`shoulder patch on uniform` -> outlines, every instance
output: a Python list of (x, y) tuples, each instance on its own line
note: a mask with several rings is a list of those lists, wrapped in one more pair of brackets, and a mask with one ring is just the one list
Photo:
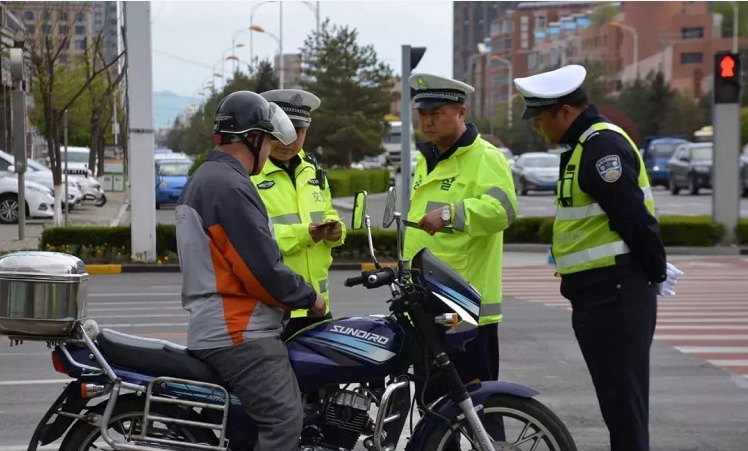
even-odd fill
[(598, 160), (595, 164), (598, 173), (605, 182), (612, 183), (618, 180), (622, 173), (622, 168), (619, 156), (617, 155), (609, 155)]
[(268, 189), (275, 185), (275, 182), (271, 180), (267, 180), (262, 182), (257, 185), (258, 189)]
[(311, 185), (319, 186), (319, 179), (315, 178), (308, 180), (308, 183)]

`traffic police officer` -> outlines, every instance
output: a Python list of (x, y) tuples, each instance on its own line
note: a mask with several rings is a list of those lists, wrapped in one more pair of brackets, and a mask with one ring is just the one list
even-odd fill
[(309, 317), (306, 310), (293, 311), (282, 336), (284, 341), (300, 330), (330, 317), (328, 271), (332, 262), (331, 249), (343, 244), (346, 230), (338, 214), (332, 207), (330, 190), (324, 173), (318, 166), (313, 154), (305, 154), (302, 148), (311, 119), (311, 112), (320, 107), (320, 99), (309, 92), (293, 89), (279, 89), (260, 93), (265, 99), (278, 105), (288, 116), (296, 129), (297, 140), (287, 146), (279, 141), (273, 141), (270, 156), (261, 173), (251, 177), (266, 207), (274, 229), (274, 234), (283, 255), (285, 264), (298, 273), (326, 300), (325, 318)]
[(468, 280), (482, 295), (478, 336), (468, 343), (465, 352), (451, 352), (450, 357), (464, 382), (498, 379), (499, 361), (498, 324), (501, 320), (503, 231), (512, 224), (516, 216), (517, 204), (511, 172), (507, 161), (497, 148), (482, 139), (475, 125), (464, 123), (467, 109), (464, 104), (466, 96), (475, 89), (466, 83), (428, 74), (413, 74), (408, 81), (415, 91), (414, 105), (418, 112), (419, 129), (430, 142), (419, 145), (408, 219), (412, 223), (418, 223), (418, 228), (408, 227), (405, 236), (405, 258), (411, 260), (419, 250), (426, 248)]
[(568, 147), (561, 157), (553, 236), (552, 252), (557, 272), (561, 277), (561, 293), (573, 305), (572, 325), (593, 381), (604, 420), (609, 430), (612, 451), (648, 451), (649, 355), (656, 322), (658, 289), (661, 294), (672, 294), (677, 277), (682, 274), (666, 262), (666, 256), (654, 210), (654, 202), (645, 167), (635, 144), (623, 130), (600, 115), (581, 88), (587, 72), (581, 65), (569, 65), (553, 71), (513, 80), (525, 103), (523, 119), (531, 119), (536, 130), (550, 143)]

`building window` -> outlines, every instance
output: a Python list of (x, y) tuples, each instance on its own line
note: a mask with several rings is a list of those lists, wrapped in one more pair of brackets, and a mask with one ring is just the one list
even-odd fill
[(547, 24), (546, 17), (544, 16), (537, 16), (535, 19), (535, 29), (545, 29)]
[(75, 34), (78, 35), (85, 35), (86, 33), (86, 27), (84, 26), (76, 26), (75, 29)]
[(704, 35), (704, 31), (703, 27), (683, 27), (682, 30), (682, 39), (686, 40), (691, 39), (701, 39)]
[(48, 35), (52, 33), (52, 26), (50, 25), (45, 25), (43, 28), (44, 33)]
[(526, 25), (529, 23), (529, 16), (522, 16), (521, 19), (521, 24)]
[(528, 69), (532, 70), (533, 69), (537, 66), (538, 60), (537, 55), (536, 53), (532, 53), (528, 55)]
[(83, 13), (78, 13), (76, 16), (76, 20), (79, 22), (84, 22), (85, 20), (85, 14)]
[(524, 32), (528, 32), (529, 30), (529, 25), (525, 23), (521, 25), (521, 31)]
[(35, 17), (35, 15), (33, 11), (25, 11), (24, 15), (24, 19), (27, 21), (33, 21)]
[(78, 50), (85, 50), (86, 46), (86, 42), (85, 39), (79, 39), (75, 40), (75, 49)]
[(58, 32), (60, 35), (64, 35), (68, 33), (69, 29), (70, 28), (66, 25), (59, 25), (58, 28)]
[(521, 40), (521, 47), (522, 49), (526, 49), (529, 48), (529, 40), (527, 36), (523, 36)]
[(70, 42), (67, 38), (61, 46), (64, 50), (69, 50), (70, 48)]
[(701, 64), (703, 59), (703, 54), (699, 52), (694, 52), (690, 53), (681, 53), (681, 65), (694, 64)]
[(68, 13), (66, 12), (60, 12), (58, 15), (58, 19), (61, 21), (67, 21), (68, 19)]

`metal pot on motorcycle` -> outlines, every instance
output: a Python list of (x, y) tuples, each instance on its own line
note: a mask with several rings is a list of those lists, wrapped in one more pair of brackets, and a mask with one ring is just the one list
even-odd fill
[(397, 198), (396, 187), (390, 187), (388, 192), (383, 218), (383, 228), (389, 228), (394, 221), (396, 216), (395, 207)]
[(359, 230), (363, 228), (365, 224), (366, 210), (366, 201), (367, 191), (361, 191), (355, 194), (353, 212), (351, 220), (351, 229), (355, 230)]

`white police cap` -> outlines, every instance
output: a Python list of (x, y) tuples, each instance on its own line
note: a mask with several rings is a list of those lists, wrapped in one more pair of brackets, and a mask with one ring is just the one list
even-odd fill
[(574, 103), (574, 101), (585, 97), (583, 92), (580, 88), (586, 77), (586, 69), (579, 65), (568, 65), (558, 69), (523, 78), (514, 79), (515, 86), (524, 99), (525, 107), (522, 118), (528, 119), (538, 114), (544, 109), (554, 105), (566, 103)]
[(268, 101), (277, 104), (287, 115), (295, 127), (309, 127), (311, 120), (311, 112), (317, 109), (320, 105), (321, 101), (318, 97), (311, 93), (306, 91), (295, 89), (277, 89), (264, 92), (260, 94)]
[(475, 91), (473, 87), (465, 83), (455, 80), (430, 74), (420, 73), (410, 75), (409, 84), (413, 91), (413, 98), (416, 109), (434, 109), (450, 103), (463, 104), (466, 99), (466, 95)]

